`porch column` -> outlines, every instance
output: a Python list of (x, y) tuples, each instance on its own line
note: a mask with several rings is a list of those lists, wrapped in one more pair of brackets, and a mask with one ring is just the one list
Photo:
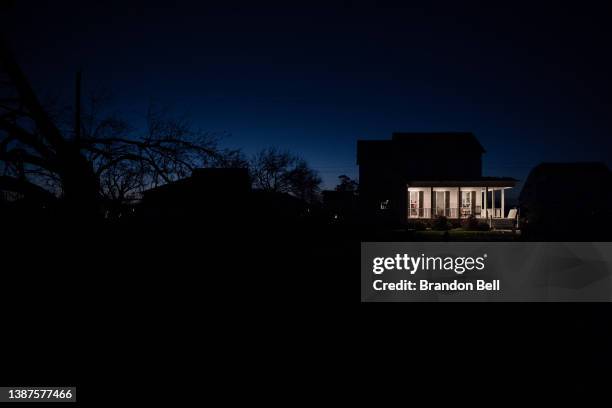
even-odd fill
[(430, 210), (429, 217), (427, 218), (433, 218), (433, 202), (434, 198), (433, 193), (434, 195), (433, 188), (434, 187), (430, 187), (430, 206), (429, 204)]
[(488, 187), (485, 187), (484, 201), (485, 219), (488, 219)]
[(501, 190), (501, 218), (505, 218), (505, 190), (503, 187)]
[(462, 188), (458, 187), (457, 192), (457, 218), (461, 218), (461, 189)]
[(494, 218), (496, 214), (495, 211), (495, 188), (492, 188), (491, 192), (492, 194), (492, 218)]

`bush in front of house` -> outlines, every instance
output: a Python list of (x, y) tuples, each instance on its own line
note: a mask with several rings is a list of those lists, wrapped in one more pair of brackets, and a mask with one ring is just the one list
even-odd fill
[(409, 221), (406, 227), (408, 229), (410, 229), (418, 231), (422, 231), (426, 229), (427, 227), (426, 223), (422, 221), (418, 221), (414, 220), (416, 221)]
[(484, 222), (482, 222), (473, 215), (472, 215), (467, 218), (462, 220), (461, 225), (464, 230), (473, 231), (487, 231), (490, 229), (488, 224)]
[(477, 231), (490, 231), (491, 229), (488, 223), (484, 222), (480, 222), (477, 227)]
[(479, 226), (480, 222), (479, 221), (474, 215), (471, 215), (467, 218), (465, 218), (461, 220), (462, 228), (466, 230), (477, 230)]
[(436, 216), (433, 221), (432, 225), (432, 229), (438, 231), (448, 231), (451, 227), (451, 226), (446, 216)]
[(462, 225), (460, 220), (454, 219), (453, 219), (449, 220), (449, 221), (451, 229), (453, 229), (460, 228)]

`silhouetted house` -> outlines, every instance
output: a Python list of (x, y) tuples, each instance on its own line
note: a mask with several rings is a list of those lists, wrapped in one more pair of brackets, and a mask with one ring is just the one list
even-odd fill
[(250, 193), (248, 204), (249, 206), (249, 212), (254, 217), (254, 221), (262, 221), (294, 219), (307, 215), (309, 207), (305, 201), (287, 193), (279, 192), (267, 191), (256, 189)]
[(333, 220), (344, 221), (349, 220), (356, 216), (358, 209), (357, 194), (353, 191), (347, 191), (325, 190), (322, 192), (323, 208)]
[(139, 212), (143, 216), (151, 218), (172, 218), (176, 217), (203, 220), (213, 224), (225, 225), (231, 223), (267, 223), (291, 219), (296, 219), (308, 213), (309, 208), (305, 201), (286, 193), (257, 190), (252, 190), (248, 170), (241, 168), (207, 168), (194, 170), (192, 176), (145, 191), (140, 205)]
[(610, 221), (612, 214), (612, 174), (604, 163), (592, 162), (581, 163), (543, 163), (535, 167), (528, 176), (519, 197), (519, 201), (522, 219), (528, 232), (550, 234), (603, 231), (610, 227)]
[(180, 180), (147, 190), (143, 194), (140, 211), (144, 216), (157, 217), (183, 217), (183, 216), (207, 219), (216, 222), (223, 222), (237, 219), (246, 211), (245, 205), (250, 189), (250, 181), (247, 169), (239, 168), (206, 168), (194, 170), (191, 176)]
[(444, 216), (455, 219), (469, 217), (501, 219), (507, 216), (505, 204), (505, 190), (515, 186), (516, 180), (505, 177), (482, 177), (482, 154), (486, 151), (472, 133), (446, 132), (443, 133), (393, 133), (391, 140), (359, 140), (357, 146), (357, 163), (359, 167), (360, 193), (360, 205), (364, 215), (393, 223), (405, 223), (411, 220), (428, 219), (438, 216)]

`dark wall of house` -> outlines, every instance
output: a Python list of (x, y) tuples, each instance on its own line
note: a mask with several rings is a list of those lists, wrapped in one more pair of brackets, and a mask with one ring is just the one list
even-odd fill
[[(402, 178), (397, 173), (393, 171), (393, 167), (388, 165), (381, 166), (374, 163), (359, 165), (360, 195), (360, 207), (365, 216), (378, 218), (391, 223), (397, 221), (403, 205), (401, 191), (405, 191), (405, 187), (402, 189)], [(383, 211), (380, 207), (381, 203), (389, 199), (389, 207)]]
[[(416, 146), (409, 141), (399, 140), (387, 141), (359, 141), (358, 148), (360, 195), (361, 208), (365, 216), (373, 216), (379, 219), (386, 219), (389, 223), (405, 222), (407, 204), (407, 185), (410, 181), (441, 180), (464, 180), (477, 179), (482, 176), (482, 152), (480, 148), (464, 147), (442, 143)], [(389, 200), (389, 208), (385, 210), (380, 210), (380, 203), (385, 200)]]
[(410, 146), (402, 146), (402, 144), (394, 144), (390, 161), (389, 158), (381, 158), (374, 163), (374, 166), (389, 166), (393, 172), (399, 175), (404, 179), (408, 181), (413, 180), (449, 180), (476, 179), (481, 177), (481, 153), (477, 152), (466, 152), (450, 151), (440, 147), (431, 152), (427, 152), (411, 151)]

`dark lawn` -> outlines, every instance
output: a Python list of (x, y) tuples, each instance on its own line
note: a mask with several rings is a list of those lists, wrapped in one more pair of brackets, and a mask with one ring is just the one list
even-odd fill
[(453, 241), (518, 241), (520, 238), (520, 234), (510, 231), (502, 230), (480, 231), (472, 231), (459, 228), (446, 231), (436, 231), (432, 230), (418, 231), (414, 231), (414, 241), (442, 241), (446, 240)]

